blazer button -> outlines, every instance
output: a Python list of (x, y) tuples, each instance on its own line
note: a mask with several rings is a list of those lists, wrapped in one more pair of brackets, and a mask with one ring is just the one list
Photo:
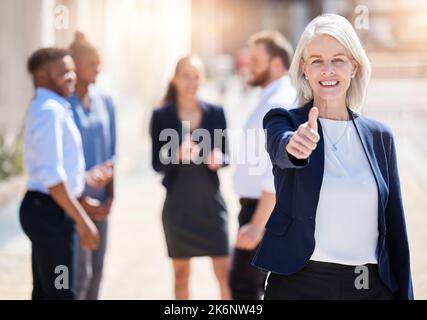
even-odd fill
[(314, 216), (309, 216), (309, 219), (312, 220), (314, 219)]

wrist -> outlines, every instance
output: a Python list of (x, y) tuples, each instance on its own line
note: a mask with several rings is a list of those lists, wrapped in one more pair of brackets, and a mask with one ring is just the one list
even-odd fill
[(258, 232), (263, 232), (264, 228), (264, 225), (260, 223), (257, 221), (252, 221), (248, 224), (250, 224), (251, 228), (256, 230)]
[(82, 206), (80, 210), (78, 210), (78, 214), (76, 216), (75, 223), (77, 227), (79, 227), (83, 226), (87, 224), (88, 219), (90, 220), (89, 214)]

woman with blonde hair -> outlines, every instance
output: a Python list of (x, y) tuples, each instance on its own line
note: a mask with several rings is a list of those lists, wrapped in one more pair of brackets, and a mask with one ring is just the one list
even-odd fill
[[(203, 79), (204, 69), (202, 62), (197, 56), (186, 56), (178, 61), (173, 78), (169, 85), (163, 106), (153, 111), (150, 128), (152, 140), (152, 164), (154, 169), (164, 175), (163, 184), (166, 188), (166, 197), (163, 208), (162, 219), (168, 253), (172, 260), (175, 279), (175, 298), (180, 299), (189, 299), (190, 258), (194, 257), (207, 256), (212, 258), (214, 272), (218, 282), (222, 299), (230, 299), (230, 291), (228, 286), (229, 256), (228, 216), (226, 206), (220, 191), (217, 171), (228, 163), (226, 136), (223, 134), (215, 135), (218, 130), (222, 133), (226, 128), (225, 114), (222, 108), (200, 100), (198, 96), (198, 91)], [(162, 138), (165, 133), (171, 133), (171, 142)], [(176, 148), (167, 148), (170, 143), (176, 143)]]
[(367, 56), (354, 29), (345, 18), (334, 14), (326, 14), (313, 19), (306, 28), (298, 44), (290, 69), (290, 74), (296, 88), (301, 107), (288, 111), (283, 108), (272, 109), (265, 117), (263, 123), (266, 130), (267, 150), (273, 164), (276, 193), (276, 204), (266, 226), (266, 231), (253, 262), (255, 266), (270, 272), (267, 282), (265, 299), (413, 299), (409, 251), (393, 135), (388, 127), (377, 121), (366, 118), (360, 114), (370, 77), (371, 69)]

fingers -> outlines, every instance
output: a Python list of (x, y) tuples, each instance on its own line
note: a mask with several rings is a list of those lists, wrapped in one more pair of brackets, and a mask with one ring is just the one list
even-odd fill
[(98, 173), (98, 177), (101, 181), (105, 182), (109, 182), (111, 178), (113, 173), (113, 169), (112, 168), (105, 165), (100, 165), (97, 172)]
[(114, 168), (114, 162), (112, 160), (109, 160), (105, 161), (103, 165), (106, 167), (110, 168)]
[(316, 143), (320, 140), (320, 136), (318, 132), (310, 127), (308, 123), (304, 123), (299, 126), (297, 131), (298, 135), (303, 136), (315, 143)]
[(192, 141), (191, 136), (190, 134), (186, 134), (180, 146), (178, 153), (178, 159), (185, 162), (186, 163), (192, 160), (194, 157), (197, 150), (194, 148), (195, 146), (194, 142)]
[(207, 165), (209, 170), (213, 171), (217, 171), (221, 166), (222, 165), (209, 163)]
[(294, 134), (293, 139), (294, 141), (303, 148), (303, 150), (307, 149), (307, 151), (312, 151), (316, 148), (317, 144), (317, 141), (311, 136), (306, 135), (298, 131)]
[(98, 231), (94, 223), (88, 218), (89, 219), (84, 219), (82, 223), (78, 225), (77, 230), (79, 234), (81, 246), (83, 248), (93, 250), (97, 249), (100, 240)]
[(190, 135), (186, 135), (183, 140), (178, 151), (178, 159), (182, 161), (187, 164), (191, 162), (197, 162), (200, 157), (200, 154), (201, 150), (198, 144), (197, 144), (192, 140)]
[(112, 175), (112, 169), (107, 167), (103, 165), (98, 165), (90, 169), (86, 174), (86, 181), (88, 185), (92, 187), (99, 188), (103, 187), (111, 181)]
[(95, 233), (93, 233), (88, 236), (87, 239), (86, 245), (88, 249), (93, 250), (97, 249), (99, 244), (99, 236), (97, 232)]
[(242, 250), (253, 250), (258, 244), (261, 239), (262, 233), (262, 232), (258, 231), (253, 227), (250, 224), (242, 226), (239, 230), (237, 239), (235, 247)]
[(196, 162), (197, 160), (200, 156), (200, 147), (192, 142), (190, 149), (190, 157), (191, 161)]
[(309, 126), (308, 122), (299, 126), (297, 131), (295, 131), (287, 146), (286, 147), (286, 151), (296, 158), (301, 159), (307, 159), (316, 148), (317, 147), (317, 143), (320, 139), (319, 135), (314, 129)]
[(99, 239), (96, 237), (92, 237), (86, 236), (80, 238), (80, 242), (81, 246), (83, 249), (94, 250), (98, 247), (98, 243)]
[(209, 155), (207, 161), (208, 168), (213, 171), (217, 170), (223, 165), (224, 155), (220, 149), (216, 148), (213, 148), (209, 153)]
[(108, 181), (112, 178), (113, 172), (113, 167), (112, 167), (109, 165), (105, 164), (100, 167), (101, 174), (102, 172), (102, 177), (104, 181)]
[(248, 238), (246, 234), (245, 228), (244, 226), (239, 229), (235, 246), (239, 249), (246, 249), (248, 240)]
[(243, 234), (239, 233), (236, 243), (235, 247), (241, 250), (247, 250), (248, 246), (249, 238), (248, 240), (245, 234)]
[(288, 144), (287, 148), (286, 146), (286, 151), (293, 156), (298, 159), (307, 159), (310, 155), (310, 153), (306, 153), (306, 152), (300, 150), (298, 147), (291, 145)]
[(247, 236), (242, 236), (237, 239), (235, 247), (238, 249), (243, 250), (251, 250), (255, 248), (257, 246), (258, 242), (254, 239), (252, 239)]
[(98, 247), (98, 241), (89, 241), (91, 240), (82, 242), (82, 248), (90, 250), (96, 250)]
[(308, 124), (310, 128), (316, 131), (318, 131), (317, 121), (318, 115), (319, 117), (319, 112), (317, 107), (312, 107), (309, 112), (308, 119)]

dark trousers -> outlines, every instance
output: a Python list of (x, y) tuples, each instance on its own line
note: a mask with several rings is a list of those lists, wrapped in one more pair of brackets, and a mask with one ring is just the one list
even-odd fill
[[(332, 263), (320, 262), (310, 260), (304, 268), (294, 274), (288, 275), (283, 275), (270, 273), (268, 277), (265, 296), (265, 300), (393, 300), (393, 293), (385, 286), (379, 277), (377, 265), (373, 264), (367, 264), (365, 271), (355, 270), (356, 266), (351, 266)], [(360, 277), (365, 272), (368, 276), (362, 281)], [(363, 282), (365, 283), (366, 287), (359, 286)]]
[[(255, 254), (256, 250), (242, 250), (235, 248), (234, 250), (229, 278), (229, 284), (231, 291), (233, 300), (260, 300), (264, 292), (264, 285), (266, 277), (266, 274), (251, 265), (252, 260)], [(239, 227), (250, 222), (257, 206), (258, 200), (254, 199), (240, 199), (241, 209), (238, 219), (239, 219)]]
[(76, 235), (73, 221), (54, 201), (49, 195), (37, 192), (30, 191), (26, 193), (20, 208), (20, 220), (22, 228), (31, 241), (32, 247), (32, 263), (33, 285), (32, 300), (50, 300), (75, 299), (75, 280), (76, 258)]

